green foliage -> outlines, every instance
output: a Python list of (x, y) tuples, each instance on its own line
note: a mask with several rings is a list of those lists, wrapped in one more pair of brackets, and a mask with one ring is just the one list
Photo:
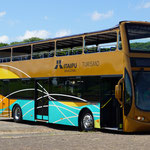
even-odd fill
[(140, 43), (135, 42), (137, 43), (132, 43), (130, 44), (130, 48), (133, 50), (150, 50), (150, 42)]
[(24, 42), (14, 42), (10, 43), (10, 45), (15, 45), (23, 43)]
[(23, 40), (23, 43), (25, 43), (37, 41), (44, 40), (42, 39), (37, 37), (33, 37), (28, 39)]
[(10, 44), (4, 43), (0, 43), (0, 47), (8, 46)]
[(10, 44), (6, 43), (0, 43), (0, 47), (9, 46), (10, 45), (14, 45), (26, 43), (37, 41), (43, 40), (43, 39), (36, 37), (31, 37), (33, 38), (26, 39), (20, 42), (14, 41), (16, 42), (11, 42)]

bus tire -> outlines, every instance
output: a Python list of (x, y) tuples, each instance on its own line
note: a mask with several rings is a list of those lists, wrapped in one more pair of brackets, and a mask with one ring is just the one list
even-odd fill
[(16, 105), (13, 110), (13, 117), (14, 121), (18, 123), (22, 121), (22, 111), (19, 105)]
[(86, 110), (81, 114), (80, 123), (79, 121), (80, 125), (79, 123), (80, 129), (82, 131), (90, 131), (94, 129), (94, 121), (92, 113), (88, 110)]

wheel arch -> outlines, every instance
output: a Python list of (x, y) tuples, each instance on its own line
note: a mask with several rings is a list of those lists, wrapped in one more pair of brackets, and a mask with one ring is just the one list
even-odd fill
[(93, 114), (91, 110), (89, 108), (85, 107), (86, 108), (81, 109), (80, 113), (79, 111), (78, 123), (79, 128), (82, 128), (80, 126), (80, 122), (82, 115), (85, 111), (89, 111), (92, 115), (94, 119), (94, 117)]
[(22, 110), (19, 104), (17, 102), (12, 108), (12, 117), (14, 117), (13, 114), (14, 110), (16, 106), (20, 107), (21, 111), (22, 111)]

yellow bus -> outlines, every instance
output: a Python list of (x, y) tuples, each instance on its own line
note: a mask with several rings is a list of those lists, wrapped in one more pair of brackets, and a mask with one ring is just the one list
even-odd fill
[(150, 73), (150, 23), (146, 22), (122, 21), (115, 27), (105, 30), (58, 38), (49, 39), (40, 41), (16, 45), (4, 47), (0, 48), (0, 117), (12, 117), (16, 123), (23, 120), (34, 121), (44, 121), (48, 123), (67, 125), (80, 127), (79, 129), (88, 131), (97, 128), (120, 130), (127, 132), (150, 130), (150, 81), (149, 77)]

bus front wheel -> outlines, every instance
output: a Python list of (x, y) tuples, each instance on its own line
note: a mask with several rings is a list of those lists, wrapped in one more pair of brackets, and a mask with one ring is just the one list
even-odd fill
[(13, 110), (13, 115), (14, 121), (19, 123), (20, 122), (22, 121), (22, 113), (21, 109), (19, 105), (16, 105), (14, 109)]
[(92, 114), (89, 110), (84, 111), (81, 115), (80, 122), (80, 129), (83, 131), (90, 131), (94, 129), (94, 120)]

